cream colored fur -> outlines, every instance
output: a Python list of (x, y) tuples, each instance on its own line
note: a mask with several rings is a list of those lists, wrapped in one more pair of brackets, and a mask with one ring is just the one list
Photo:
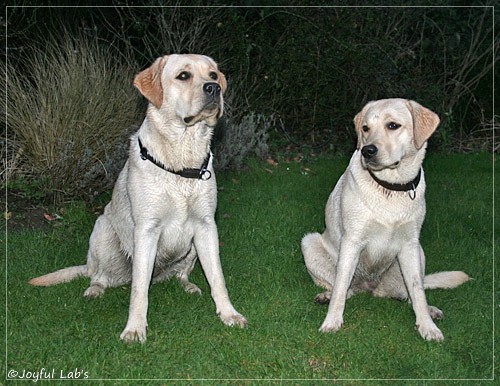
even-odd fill
[[(316, 297), (319, 302), (329, 302), (328, 313), (320, 329), (323, 333), (341, 329), (346, 298), (360, 291), (370, 291), (376, 296), (409, 299), (412, 303), (419, 333), (424, 339), (440, 341), (445, 338), (431, 318), (443, 318), (443, 313), (435, 307), (428, 306), (424, 288), (453, 288), (470, 279), (461, 271), (441, 272), (425, 276), (425, 256), (419, 241), (420, 230), (425, 216), (425, 179), (423, 173), (420, 182), (414, 192), (388, 190), (380, 186), (369, 173), (369, 169), (379, 179), (386, 182), (403, 184), (413, 180), (421, 168), (426, 150), (427, 140), (435, 130), (439, 122), (438, 116), (418, 103), (401, 99), (386, 99), (368, 103), (354, 119), (358, 138), (358, 148), (354, 153), (345, 173), (341, 176), (326, 204), (325, 217), (326, 228), (322, 234), (317, 233), (307, 234), (302, 241), (302, 250), (307, 268), (314, 282), (328, 290)], [(374, 156), (369, 154), (376, 147)]]
[[(90, 239), (86, 265), (68, 268), (33, 279), (30, 283), (34, 285), (50, 285), (68, 281), (78, 276), (89, 276), (92, 282), (84, 294), (87, 298), (101, 296), (106, 288), (132, 283), (128, 322), (120, 337), (127, 342), (146, 340), (149, 283), (176, 276), (188, 292), (201, 293), (200, 289), (187, 279), (198, 257), (210, 286), (217, 313), (225, 324), (245, 327), (248, 321), (232, 306), (227, 291), (219, 257), (219, 245), (217, 229), (214, 218), (217, 200), (216, 182), (211, 159), (208, 168), (212, 175), (210, 180), (188, 179), (164, 170), (148, 160), (141, 159), (138, 138), (156, 160), (174, 171), (190, 168), (200, 168), (210, 150), (213, 128), (223, 111), (223, 94), (227, 86), (225, 77), (211, 58), (200, 55), (172, 55), (159, 58), (148, 68), (137, 75), (134, 84), (149, 101), (146, 117), (139, 130), (131, 137), (129, 157), (115, 184), (112, 199), (96, 222)], [(214, 91), (211, 96), (204, 88), (208, 84)]]

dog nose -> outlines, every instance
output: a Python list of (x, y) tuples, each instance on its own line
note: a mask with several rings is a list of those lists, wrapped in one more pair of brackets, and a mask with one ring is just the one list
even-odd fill
[(205, 83), (203, 86), (203, 90), (206, 95), (214, 97), (215, 96), (219, 96), (220, 94), (221, 88), (219, 84), (211, 82), (212, 83)]
[(369, 159), (373, 157), (377, 154), (378, 150), (378, 148), (374, 145), (365, 145), (361, 150), (361, 152), (364, 158)]

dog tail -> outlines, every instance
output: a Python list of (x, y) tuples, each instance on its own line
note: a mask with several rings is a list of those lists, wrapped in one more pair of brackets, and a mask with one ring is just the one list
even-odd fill
[(34, 278), (29, 281), (29, 284), (36, 286), (51, 286), (60, 283), (68, 282), (80, 276), (88, 276), (87, 265), (81, 265), (79, 266), (75, 266), (62, 269), (42, 276)]
[(449, 289), (454, 288), (470, 280), (470, 277), (465, 273), (461, 271), (447, 271), (445, 272), (441, 272), (430, 274), (425, 276), (424, 281), (424, 289)]

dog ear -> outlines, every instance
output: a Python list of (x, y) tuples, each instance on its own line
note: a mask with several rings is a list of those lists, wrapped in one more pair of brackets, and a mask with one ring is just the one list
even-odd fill
[(222, 72), (218, 71), (218, 79), (219, 79), (222, 92), (224, 94), (227, 88), (227, 81), (225, 76)]
[(163, 88), (161, 82), (161, 74), (169, 56), (164, 56), (156, 59), (154, 63), (149, 67), (136, 75), (133, 84), (141, 93), (145, 97), (158, 109), (161, 107), (163, 100)]
[(360, 149), (362, 146), (362, 121), (365, 114), (367, 110), (373, 103), (373, 101), (369, 101), (363, 108), (354, 118), (354, 122), (357, 135), (357, 149)]
[(354, 118), (354, 122), (357, 135), (357, 149), (360, 149), (362, 145), (362, 142), (361, 137), (362, 139), (361, 129), (363, 114), (364, 116), (363, 111), (360, 111)]
[(438, 115), (414, 101), (407, 101), (407, 105), (412, 115), (413, 119), (413, 132), (415, 147), (419, 150), (429, 138), (433, 134), (440, 122)]
[(221, 88), (222, 93), (221, 94), (221, 107), (219, 111), (218, 117), (221, 118), (223, 114), (224, 110), (223, 94), (224, 94), (227, 88), (227, 81), (224, 74), (222, 72), (218, 71), (218, 78)]

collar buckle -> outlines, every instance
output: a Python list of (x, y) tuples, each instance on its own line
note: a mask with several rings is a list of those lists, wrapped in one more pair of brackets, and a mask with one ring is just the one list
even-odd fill
[(204, 180), (202, 181), (206, 181), (208, 180), (212, 177), (212, 173), (207, 169), (201, 169), (200, 172), (199, 179)]

